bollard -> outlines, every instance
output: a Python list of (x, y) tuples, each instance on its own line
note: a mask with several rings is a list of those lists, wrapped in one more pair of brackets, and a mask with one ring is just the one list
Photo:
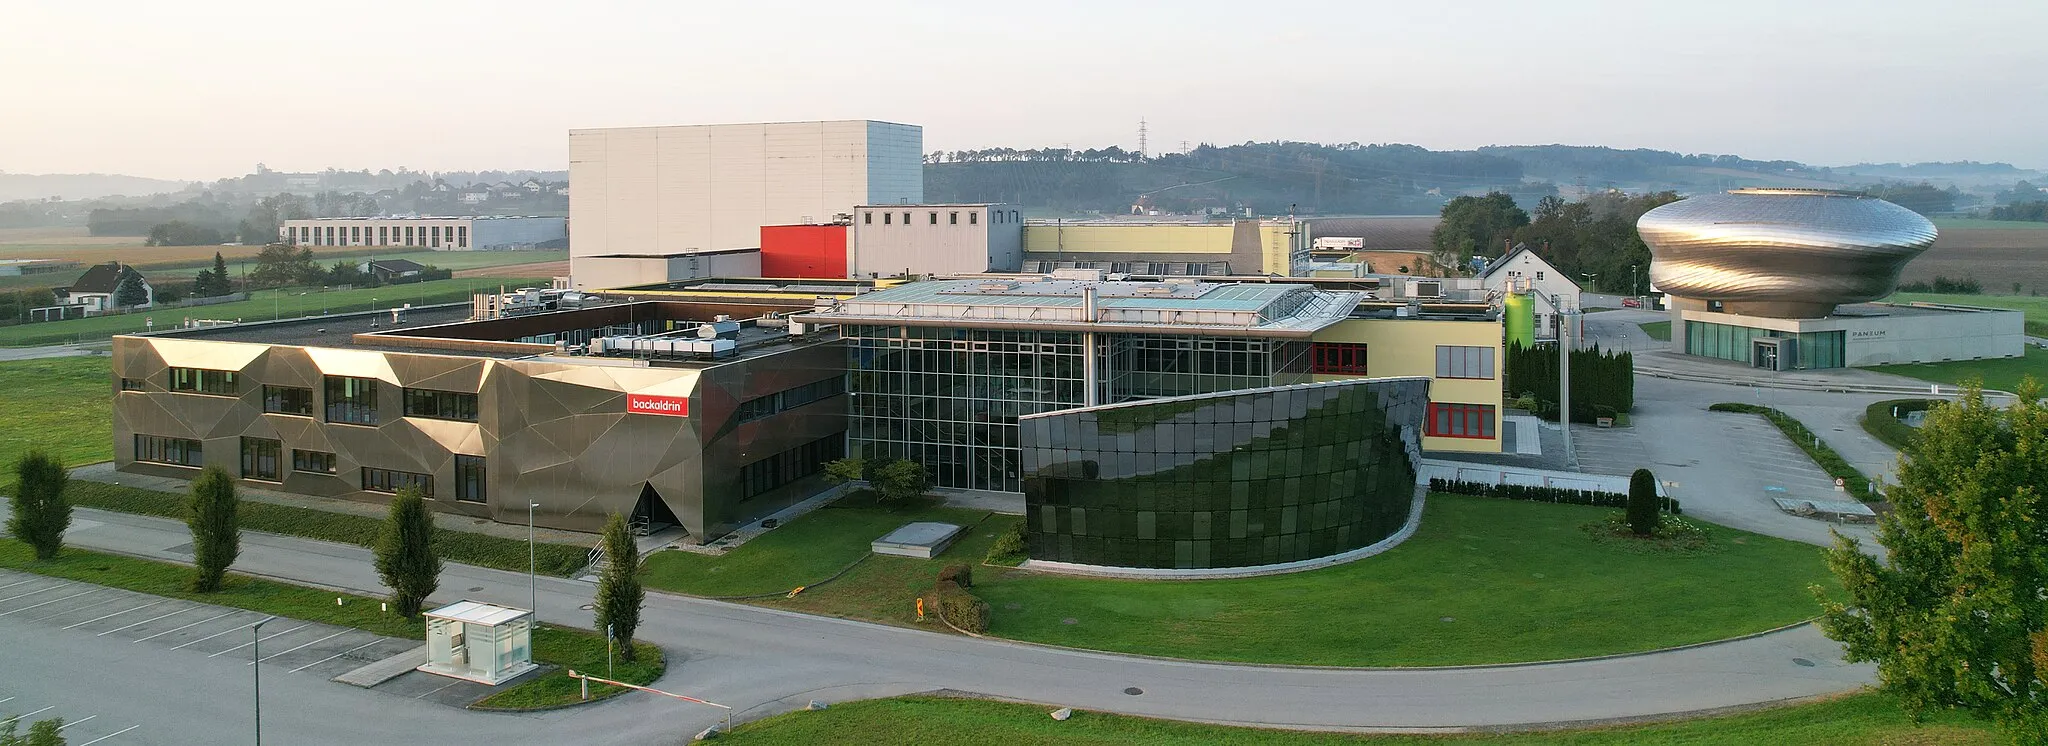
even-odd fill
[(586, 678), (579, 679), (581, 686), (581, 699), (585, 701), (589, 701), (588, 683), (588, 679)]
[(336, 606), (342, 606), (343, 602), (341, 597), (336, 597)]

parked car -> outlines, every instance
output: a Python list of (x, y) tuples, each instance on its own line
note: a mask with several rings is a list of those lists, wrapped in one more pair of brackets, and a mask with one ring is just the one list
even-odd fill
[(1631, 297), (1622, 299), (1622, 306), (1625, 308), (1641, 308), (1643, 305), (1641, 298)]

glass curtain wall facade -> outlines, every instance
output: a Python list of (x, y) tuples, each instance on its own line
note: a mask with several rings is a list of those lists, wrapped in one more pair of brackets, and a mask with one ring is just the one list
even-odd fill
[(1759, 338), (1796, 338), (1796, 357), (1789, 369), (1824, 369), (1845, 367), (1845, 334), (1841, 331), (1794, 333), (1708, 322), (1686, 321), (1685, 326), (1685, 351), (1689, 354), (1752, 364), (1752, 341)]
[[(938, 487), (1011, 492), (1022, 490), (1017, 425), (1020, 416), (1085, 406), (1083, 333), (1066, 331), (849, 325), (840, 328), (850, 355), (851, 416), (849, 438), (852, 455), (873, 459), (909, 458), (928, 467)], [(1310, 359), (1308, 342), (1170, 335), (1097, 334), (1098, 402), (1109, 403), (1270, 386), (1308, 380)]]
[(1428, 397), (1428, 381), (1421, 379), (1380, 379), (1301, 385), (1052, 413), (1022, 419), (1027, 546), (1032, 559), (1115, 567), (1196, 569), (1260, 566), (1326, 557), (1377, 543), (1404, 526), (1413, 500), (1420, 433)]

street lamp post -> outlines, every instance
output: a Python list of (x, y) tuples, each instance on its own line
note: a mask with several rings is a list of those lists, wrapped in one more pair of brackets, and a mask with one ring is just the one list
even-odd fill
[(1639, 272), (1639, 265), (1631, 264), (1631, 278), (1630, 295), (1640, 297)]
[(261, 628), (266, 624), (278, 618), (274, 616), (270, 616), (256, 622), (252, 626), (252, 673), (253, 687), (255, 743), (260, 746), (261, 742), (260, 676), (260, 665), (261, 657), (260, 652)]
[(537, 620), (537, 594), (535, 582), (534, 522), (534, 512), (539, 503), (529, 502), (529, 611), (533, 612)]

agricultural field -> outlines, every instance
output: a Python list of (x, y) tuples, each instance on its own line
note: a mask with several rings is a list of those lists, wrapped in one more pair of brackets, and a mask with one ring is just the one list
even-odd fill
[[(243, 260), (253, 259), (262, 246), (235, 245), (148, 247), (141, 237), (94, 237), (81, 228), (54, 228), (0, 229), (0, 259), (53, 259), (79, 262), (79, 268), (54, 273), (0, 278), (0, 291), (66, 285), (91, 264), (118, 261), (130, 264), (148, 276), (167, 275), (178, 281), (189, 280), (198, 270), (210, 267), (215, 252), (220, 253), (236, 273)], [(499, 251), (411, 251), (357, 247), (310, 247), (323, 266), (341, 258), (407, 259), (476, 276), (468, 270), (504, 266), (566, 262), (567, 250)]]
[(1911, 262), (1903, 272), (1902, 282), (1929, 281), (1938, 275), (1953, 278), (1971, 278), (1980, 282), (1986, 292), (2017, 295), (2048, 294), (2048, 223), (1959, 219), (1936, 220), (1940, 235), (1933, 248)]
[(2026, 327), (2029, 334), (2039, 337), (2048, 337), (2048, 297), (2032, 296), (1946, 294), (1922, 293), (1899, 293), (1885, 299), (1890, 302), (1925, 302), (2019, 310), (2025, 312)]

